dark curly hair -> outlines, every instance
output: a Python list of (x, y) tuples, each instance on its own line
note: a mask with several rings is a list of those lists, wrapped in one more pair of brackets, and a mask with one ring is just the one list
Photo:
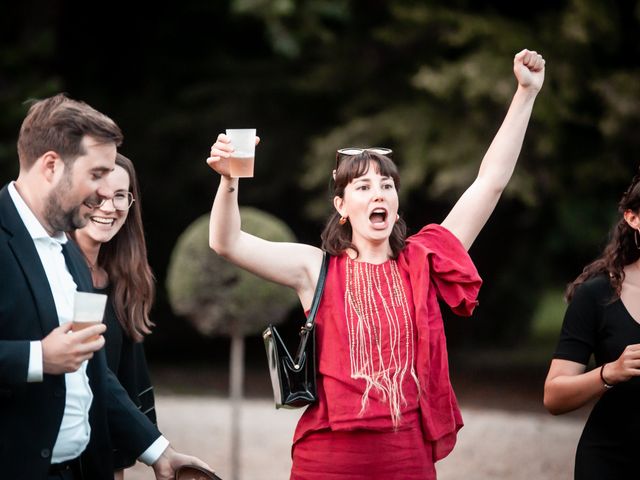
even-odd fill
[(604, 274), (608, 276), (615, 293), (613, 300), (619, 298), (624, 278), (624, 267), (634, 262), (640, 258), (640, 250), (637, 243), (640, 239), (636, 237), (640, 234), (627, 223), (623, 216), (626, 211), (630, 210), (636, 213), (640, 213), (640, 172), (633, 179), (631, 184), (622, 197), (617, 208), (621, 216), (611, 233), (609, 242), (604, 249), (600, 257), (585, 267), (582, 272), (573, 282), (568, 285), (566, 292), (566, 299), (570, 302), (577, 287), (592, 277)]

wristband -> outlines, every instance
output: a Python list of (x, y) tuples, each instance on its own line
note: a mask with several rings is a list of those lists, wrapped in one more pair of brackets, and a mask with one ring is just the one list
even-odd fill
[(603, 385), (605, 389), (609, 389), (613, 387), (614, 385), (607, 383), (607, 382), (604, 377), (603, 371), (606, 364), (606, 363), (602, 365), (600, 369), (600, 377), (602, 381)]

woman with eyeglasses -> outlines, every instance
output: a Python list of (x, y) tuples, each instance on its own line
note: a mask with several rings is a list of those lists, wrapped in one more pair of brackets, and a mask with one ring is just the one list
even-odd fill
[[(114, 193), (113, 198), (105, 200), (95, 208), (87, 225), (71, 234), (79, 246), (90, 269), (95, 291), (110, 295), (104, 319), (108, 329), (104, 333), (108, 366), (114, 372), (134, 403), (145, 413), (152, 422), (156, 424), (155, 402), (142, 342), (145, 334), (150, 333), (152, 325), (149, 314), (154, 298), (154, 277), (147, 260), (147, 250), (142, 225), (139, 187), (133, 164), (129, 159), (118, 153), (116, 159), (116, 166), (107, 179), (109, 187)], [(124, 479), (124, 469), (134, 465), (137, 458), (128, 458), (122, 451), (114, 450), (115, 480)]]
[(490, 216), (515, 167), (535, 99), (544, 81), (544, 59), (534, 51), (523, 50), (514, 57), (514, 72), (519, 84), (505, 119), (482, 162), (477, 179), (460, 198), (441, 225), (430, 224), (407, 239), (405, 223), (399, 213), (399, 174), (387, 148), (354, 148), (338, 150), (334, 179), (334, 210), (322, 234), (322, 248), (302, 244), (268, 242), (242, 231), (238, 203), (238, 179), (229, 176), (228, 160), (233, 150), (226, 135), (220, 134), (211, 149), (208, 165), (221, 175), (210, 218), (210, 247), (233, 263), (264, 278), (295, 289), (306, 312), (310, 309), (325, 250), (331, 255), (322, 299), (316, 317), (316, 336), (318, 401), (308, 407), (300, 419), (293, 439), (291, 480), (403, 479), (436, 479), (434, 463), (452, 450), (462, 420), (449, 379), (445, 337), (438, 301), (446, 302), (458, 315), (471, 315), (482, 280), (466, 252)]
[[(640, 416), (637, 409), (640, 402), (640, 173), (632, 181), (618, 205), (619, 215), (608, 242), (599, 257), (585, 267), (580, 275), (567, 287), (566, 297), (569, 302), (564, 318), (559, 340), (544, 384), (544, 406), (554, 415), (570, 412), (589, 404), (593, 406), (576, 448), (574, 478), (578, 480), (629, 479), (638, 477), (637, 451)], [(595, 368), (588, 367), (593, 357)]]

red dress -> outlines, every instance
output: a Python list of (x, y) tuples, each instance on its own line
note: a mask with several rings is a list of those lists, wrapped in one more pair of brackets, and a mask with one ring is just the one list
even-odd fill
[(331, 258), (322, 300), (316, 318), (316, 335), (318, 363), (318, 401), (306, 409), (297, 426), (292, 451), (293, 462), (291, 480), (419, 479), (428, 480), (436, 478), (434, 463), (448, 454), (454, 446), (457, 432), (463, 425), (456, 399), (450, 383), (444, 329), (438, 300), (445, 301), (457, 315), (470, 315), (475, 307), (481, 280), (467, 252), (455, 236), (439, 225), (429, 225), (407, 239), (406, 246), (397, 259), (376, 265), (350, 260), (346, 254)]

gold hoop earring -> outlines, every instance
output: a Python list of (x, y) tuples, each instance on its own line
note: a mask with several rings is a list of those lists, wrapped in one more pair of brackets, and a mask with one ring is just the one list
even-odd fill
[(345, 225), (347, 221), (347, 218), (343, 216), (341, 216), (339, 220), (339, 224), (341, 225)]
[(640, 250), (640, 242), (638, 238), (639, 232), (638, 230), (634, 229), (634, 241), (637, 249)]

